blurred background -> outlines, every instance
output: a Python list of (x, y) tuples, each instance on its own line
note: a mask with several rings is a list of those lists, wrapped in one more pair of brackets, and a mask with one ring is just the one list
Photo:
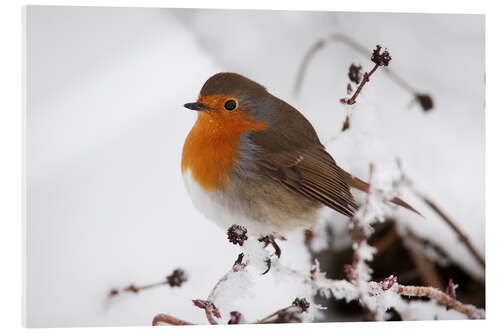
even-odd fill
[[(155, 313), (168, 313), (196, 323), (206, 323), (204, 312), (192, 306), (191, 299), (205, 298), (218, 279), (230, 268), (240, 250), (226, 240), (226, 233), (195, 211), (183, 185), (180, 169), (181, 146), (197, 115), (181, 106), (196, 99), (203, 82), (218, 71), (238, 72), (266, 86), (270, 92), (294, 105), (312, 122), (324, 144), (340, 166), (359, 177), (368, 179), (368, 164), (383, 165), (399, 158), (417, 188), (436, 203), (460, 228), (484, 259), (484, 15), (381, 14), (359, 13), (28, 6), (25, 11), (27, 69), (26, 162), (26, 245), (25, 323), (30, 327), (149, 325)], [(401, 283), (424, 284), (444, 288), (451, 277), (458, 285), (457, 298), (484, 307), (484, 269), (450, 227), (418, 198), (406, 199), (425, 216), (425, 220), (399, 210), (394, 220), (380, 226), (370, 242), (380, 250), (373, 264), (375, 280), (396, 273)], [(371, 50), (377, 43), (388, 48), (393, 58), (389, 68), (421, 92), (433, 97), (434, 109), (424, 112), (411, 93), (394, 83), (382, 69), (376, 72), (353, 108), (348, 108), (338, 102), (346, 93), (348, 66), (361, 63), (365, 71), (372, 67), (369, 57), (338, 41), (329, 42), (311, 58), (299, 94), (292, 94), (301, 60), (314, 43), (335, 33), (345, 35)], [(330, 278), (344, 278), (343, 265), (351, 262), (350, 242), (346, 218), (327, 210), (310, 243), (304, 244), (303, 231), (290, 235), (282, 245), (284, 263), (298, 269), (309, 269), (312, 258), (317, 257)], [(246, 291), (231, 296), (223, 311), (241, 310), (248, 320), (260, 318), (287, 305), (303, 292), (296, 281), (283, 282), (271, 274), (256, 278)], [(189, 279), (180, 288), (163, 287), (138, 293), (106, 297), (111, 289), (160, 281), (176, 268), (183, 268)], [(316, 321), (369, 320), (355, 303), (322, 302), (329, 307)], [(345, 115), (350, 114), (350, 129), (342, 131)], [(461, 318), (450, 310), (438, 318)]]

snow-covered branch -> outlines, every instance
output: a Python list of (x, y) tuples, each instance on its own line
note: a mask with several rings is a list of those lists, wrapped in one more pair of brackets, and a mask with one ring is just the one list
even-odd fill
[[(450, 281), (448, 293), (429, 286), (414, 286), (398, 284), (396, 276), (391, 276), (379, 282), (372, 281), (370, 264), (377, 250), (368, 244), (368, 240), (373, 233), (373, 225), (384, 221), (386, 217), (391, 215), (392, 209), (388, 203), (399, 193), (400, 187), (408, 185), (401, 172), (396, 175), (388, 173), (387, 168), (383, 168), (384, 173), (376, 171), (375, 166), (371, 165), (369, 181), (370, 185), (366, 198), (357, 213), (351, 220), (350, 226), (353, 252), (353, 261), (346, 269), (348, 279), (329, 279), (320, 270), (319, 261), (315, 260), (310, 271), (305, 273), (282, 264), (279, 260), (274, 262), (271, 271), (279, 278), (292, 278), (305, 286), (311, 299), (318, 294), (326, 298), (344, 299), (346, 302), (357, 301), (378, 320), (388, 319), (387, 311), (391, 309), (399, 313), (403, 320), (414, 320), (428, 318), (430, 313), (441, 313), (445, 311), (456, 311), (471, 319), (480, 319), (485, 317), (484, 310), (468, 304), (464, 304), (457, 300), (454, 293), (456, 286)], [(207, 319), (210, 324), (218, 324), (222, 316), (216, 304), (222, 305), (225, 301), (223, 294), (237, 295), (245, 292), (246, 288), (243, 284), (249, 284), (247, 267), (251, 264), (259, 266), (266, 258), (259, 240), (247, 237), (245, 228), (232, 226), (228, 232), (228, 238), (232, 244), (241, 246), (246, 253), (241, 253), (229, 271), (219, 279), (205, 300), (193, 300), (194, 305), (205, 310)], [(296, 298), (293, 304), (275, 312), (253, 323), (302, 322), (302, 315), (311, 306), (318, 308), (316, 304), (311, 304), (305, 299)], [(153, 324), (164, 323), (175, 325), (189, 324), (182, 320), (166, 315), (157, 315)], [(243, 315), (236, 311), (230, 313), (230, 324), (244, 323)], [(404, 299), (408, 297), (424, 297), (432, 300), (427, 302)]]

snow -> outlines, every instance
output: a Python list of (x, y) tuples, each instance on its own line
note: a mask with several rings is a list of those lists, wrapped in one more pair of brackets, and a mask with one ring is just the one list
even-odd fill
[[(217, 281), (228, 271), (242, 249), (228, 242), (224, 231), (195, 211), (185, 190), (180, 170), (180, 157), (183, 142), (197, 115), (181, 106), (195, 99), (206, 78), (219, 71), (235, 71), (261, 83), (272, 93), (296, 106), (313, 124), (332, 155), (344, 169), (365, 180), (371, 163), (377, 167), (392, 165), (396, 157), (402, 160), (405, 171), (421, 192), (433, 198), (460, 226), (484, 255), (484, 17), (473, 15), (362, 14), (314, 12), (183, 10), (77, 7), (35, 7), (28, 8), (28, 34), (27, 169), (26, 322), (29, 327), (149, 325), (155, 313), (167, 313), (195, 323), (206, 323), (204, 311), (193, 306), (191, 299), (205, 299)], [(291, 92), (300, 60), (310, 45), (333, 32), (344, 32), (368, 47), (379, 43), (388, 48), (393, 58), (389, 67), (435, 98), (436, 109), (424, 114), (417, 106), (409, 107), (411, 96), (392, 83), (381, 71), (377, 71), (351, 111), (337, 101), (345, 94), (348, 66), (354, 62), (370, 68), (370, 60), (336, 42), (314, 56), (299, 97), (293, 97)], [(224, 316), (236, 309), (250, 322), (291, 304), (295, 297), (310, 297), (311, 290), (297, 278), (274, 270), (264, 276), (256, 258), (246, 273), (230, 281), (230, 288), (217, 295)], [(438, 243), (455, 261), (480, 278), (485, 274), (464, 247), (457, 244), (456, 235), (417, 199), (406, 192), (402, 197), (422, 213), (425, 219), (399, 208), (394, 214), (418, 235)], [(164, 287), (105, 300), (110, 288), (158, 282), (178, 267), (186, 270), (190, 279), (179, 288)], [(283, 252), (279, 264), (308, 273), (310, 258), (303, 244), (301, 231), (280, 242)], [(419, 301), (408, 304), (414, 319), (428, 318), (430, 310)], [(324, 216), (334, 220), (333, 228), (347, 230), (348, 219), (325, 209)], [(350, 299), (349, 286), (342, 282), (333, 289)], [(351, 113), (351, 130), (340, 131), (347, 111)], [(435, 306), (440, 319), (453, 312)], [(255, 257), (266, 255), (256, 250)]]

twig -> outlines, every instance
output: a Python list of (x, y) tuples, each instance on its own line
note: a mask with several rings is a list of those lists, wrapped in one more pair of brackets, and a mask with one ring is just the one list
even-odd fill
[[(357, 289), (360, 303), (371, 315), (375, 316), (373, 309), (368, 302), (368, 295), (366, 291), (367, 282), (371, 279), (371, 270), (368, 264), (368, 261), (372, 260), (371, 254), (367, 254), (367, 251), (377, 251), (367, 243), (370, 236), (372, 231), (366, 228), (372, 221), (366, 219), (369, 212), (369, 208), (371, 196), (373, 194), (372, 185), (374, 169), (374, 165), (370, 163), (370, 168), (367, 192), (365, 202), (362, 208), (362, 211), (355, 214), (351, 220), (351, 234), (353, 253), (353, 259), (351, 267), (345, 265), (346, 273), (350, 281)], [(376, 66), (372, 72), (376, 69)]]
[(371, 76), (380, 66), (377, 64), (375, 64), (375, 65), (369, 73), (365, 73), (363, 76), (363, 79), (360, 84), (357, 88), (353, 96), (346, 101), (346, 104), (351, 105), (356, 103), (356, 99), (359, 94), (363, 88), (365, 84), (369, 81)]
[(215, 321), (214, 316), (220, 319), (221, 315), (218, 309), (213, 303), (213, 302), (206, 300), (192, 300), (193, 304), (197, 307), (204, 309), (208, 322), (212, 325), (216, 325), (218, 324), (216, 320)]
[[(361, 224), (360, 219), (356, 214), (352, 219), (351, 237), (353, 244), (353, 260), (352, 265), (349, 272), (353, 274), (348, 274), (351, 281), (356, 285), (360, 283), (360, 278), (358, 273), (361, 260), (360, 250), (364, 241), (366, 244), (368, 236)], [(370, 169), (368, 185), (366, 198), (363, 206), (362, 217), (366, 216), (368, 212), (368, 208), (370, 197), (371, 185), (373, 177), (374, 165), (370, 163)]]
[(119, 289), (114, 288), (108, 293), (108, 297), (113, 297), (117, 296), (121, 292), (127, 292), (136, 294), (142, 291), (165, 285), (169, 285), (172, 287), (180, 287), (186, 280), (187, 282), (187, 277), (185, 273), (182, 269), (175, 269), (172, 274), (166, 277), (165, 280), (159, 282), (141, 286), (136, 286), (132, 284), (126, 287)]
[(286, 307), (275, 312), (256, 322), (258, 324), (278, 323), (302, 322), (301, 318), (298, 315), (304, 312), (306, 312), (310, 305), (304, 298), (296, 298), (290, 306)]
[(243, 262), (244, 255), (241, 252), (233, 265), (230, 271), (226, 273), (223, 277), (219, 279), (209, 294), (206, 300), (196, 299), (192, 301), (195, 306), (204, 310), (208, 322), (213, 325), (217, 325), (218, 323), (215, 318), (222, 318), (218, 309), (214, 304), (217, 292), (221, 287), (229, 278), (232, 275), (239, 272), (244, 270), (247, 266), (247, 262)]
[[(433, 287), (415, 286), (408, 286), (396, 284), (391, 290), (393, 290), (398, 294), (403, 296), (420, 297), (427, 297), (435, 300), (441, 304), (465, 315), (471, 319), (485, 319), (485, 311), (469, 304), (464, 304), (447, 294)], [(379, 282), (370, 282), (370, 287), (374, 294), (380, 293), (382, 289)]]
[(294, 95), (298, 95), (299, 91), (300, 91), (305, 74), (307, 68), (312, 58), (315, 54), (318, 51), (324, 47), (327, 41), (323, 39), (320, 39), (311, 46), (309, 50), (305, 54), (298, 71), (297, 77), (295, 82), (294, 91), (293, 90)]
[[(442, 290), (445, 288), (436, 270), (434, 265), (426, 256), (421, 253), (415, 248), (409, 245), (407, 248), (411, 257), (425, 284), (435, 287)], [(408, 229), (408, 237), (415, 241), (419, 241), (418, 240), (415, 234)]]
[(219, 279), (211, 291), (207, 299), (208, 301), (213, 302), (215, 301), (215, 297), (217, 292), (224, 283), (228, 280), (230, 276), (234, 274), (244, 270), (246, 267), (248, 263), (244, 262), (243, 263), (244, 254), (240, 253), (238, 257), (230, 271), (227, 272), (223, 277)]
[(391, 226), (389, 231), (379, 240), (374, 244), (373, 243), (373, 247), (375, 247), (377, 251), (377, 253), (381, 253), (385, 251), (397, 238), (398, 240), (398, 235), (396, 231), (394, 226)]
[[(323, 39), (321, 39), (314, 43), (306, 53), (301, 62), (293, 90), (294, 95), (298, 95), (302, 86), (307, 69), (314, 55), (330, 42), (340, 42), (345, 44), (359, 53), (364, 55), (369, 54), (372, 52), (350, 37), (346, 35), (338, 33), (335, 33)], [(393, 81), (402, 88), (412, 94), (424, 111), (430, 111), (433, 107), (433, 100), (430, 95), (420, 92), (392, 70), (387, 67), (384, 71), (392, 81)]]
[[(368, 296), (373, 297), (379, 296), (386, 292), (394, 292), (400, 296), (427, 297), (433, 299), (445, 306), (463, 314), (472, 319), (481, 319), (485, 317), (484, 310), (468, 304), (464, 304), (455, 299), (451, 296), (433, 287), (413, 286), (406, 286), (398, 284), (395, 276), (380, 282), (371, 281), (367, 282), (368, 290)], [(322, 291), (322, 295), (326, 296), (324, 291), (328, 290), (335, 298), (340, 299), (344, 298), (348, 302), (355, 299), (359, 299), (360, 296), (358, 288), (350, 282), (343, 280), (335, 280), (327, 278), (319, 270), (319, 262), (316, 260), (309, 274), (305, 274), (301, 272), (280, 264), (279, 261), (276, 265), (276, 270), (285, 272), (296, 277), (311, 287), (313, 292)], [(268, 323), (283, 322), (283, 320), (296, 321), (296, 315), (307, 310), (307, 306), (301, 305), (297, 301), (304, 302), (301, 300), (296, 299), (292, 305), (277, 311), (256, 322), (257, 323)], [(191, 325), (193, 324), (166, 314), (158, 314), (153, 320), (153, 327), (160, 323), (164, 323), (172, 325)], [(212, 302), (205, 301), (201, 301), (205, 303), (197, 306), (205, 309), (210, 324), (218, 324), (213, 317), (215, 307)], [(218, 310), (215, 313), (220, 317)], [(220, 287), (222, 283), (217, 285)]]
[(159, 323), (163, 323), (176, 326), (190, 325), (194, 325), (193, 324), (166, 314), (159, 314), (154, 317), (152, 322), (152, 326), (158, 326)]
[(281, 309), (267, 316), (262, 319), (257, 321), (257, 323), (261, 324), (265, 323), (269, 323), (274, 322), (270, 320), (276, 316), (278, 316), (283, 313), (285, 313), (293, 309), (297, 309), (296, 308), (295, 306), (288, 306), (288, 307)]
[[(385, 280), (381, 282), (369, 281), (368, 284), (369, 296), (378, 296), (385, 292), (393, 291), (402, 296), (427, 297), (435, 300), (441, 304), (456, 311), (464, 314), (471, 319), (481, 319), (485, 317), (485, 311), (470, 304), (464, 304), (445, 293), (433, 287), (419, 286), (406, 286), (393, 282), (388, 287), (384, 288)], [(309, 276), (297, 271), (281, 265), (280, 269), (285, 270), (301, 279), (315, 290), (329, 290), (335, 298), (340, 299), (345, 298), (347, 302), (353, 299), (352, 293), (356, 293), (357, 287), (350, 282), (343, 280), (337, 280), (326, 278), (322, 272), (320, 274), (317, 259)]]
[(420, 193), (416, 192), (417, 195), (436, 213), (448, 224), (457, 235), (460, 241), (464, 243), (464, 244), (475, 258), (482, 266), (484, 269), (485, 265), (485, 261), (484, 259), (472, 244), (468, 237), (463, 233), (456, 223), (451, 220), (443, 211), (443, 210), (438, 207), (436, 203), (435, 203), (425, 196)]
[(420, 197), (427, 206), (433, 210), (436, 214), (440, 216), (443, 221), (451, 227), (458, 237), (458, 238), (466, 247), (473, 256), (484, 269), (485, 267), (485, 260), (477, 250), (472, 244), (470, 240), (454, 221), (446, 214), (444, 212), (438, 205), (429, 198), (416, 189), (413, 183), (407, 176), (403, 170), (402, 163), (398, 158), (397, 162), (398, 166), (401, 171), (401, 173), (409, 185), (410, 189), (419, 197)]

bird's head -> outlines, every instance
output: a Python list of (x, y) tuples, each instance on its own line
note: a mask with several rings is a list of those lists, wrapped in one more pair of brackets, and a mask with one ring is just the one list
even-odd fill
[(186, 108), (200, 112), (200, 116), (203, 118), (222, 121), (251, 121), (257, 123), (263, 123), (267, 125), (272, 119), (271, 109), (272, 111), (273, 96), (267, 92), (263, 86), (241, 75), (234, 73), (218, 73), (209, 78), (203, 86), (196, 102), (184, 104)]

